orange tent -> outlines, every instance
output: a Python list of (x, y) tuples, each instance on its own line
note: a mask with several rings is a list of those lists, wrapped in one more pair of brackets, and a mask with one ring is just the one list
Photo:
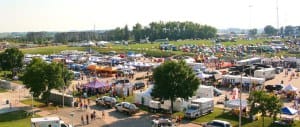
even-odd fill
[(87, 68), (89, 70), (95, 71), (97, 69), (97, 65), (91, 64), (93, 65), (88, 65)]
[(96, 69), (96, 71), (100, 72), (103, 71), (104, 67), (102, 66), (97, 66)]
[(104, 66), (103, 71), (110, 72), (117, 72), (117, 68), (113, 67), (105, 67)]

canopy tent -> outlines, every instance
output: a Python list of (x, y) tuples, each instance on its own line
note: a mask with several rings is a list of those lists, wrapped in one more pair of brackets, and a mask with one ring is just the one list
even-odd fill
[(88, 71), (89, 70), (91, 70), (95, 71), (97, 67), (97, 65), (95, 64), (91, 64), (87, 66)]
[(205, 74), (202, 72), (198, 74), (197, 77), (203, 80), (211, 77), (211, 75)]
[(294, 86), (290, 84), (286, 86), (286, 88), (285, 86), (283, 90), (286, 91), (297, 91), (298, 88), (294, 87)]
[(295, 109), (288, 107), (283, 107), (281, 110), (282, 113), (284, 114), (291, 115), (295, 115), (298, 111)]
[(89, 88), (101, 88), (105, 87), (110, 86), (108, 83), (102, 82), (99, 81), (95, 79), (95, 80), (86, 84), (85, 86)]
[[(225, 103), (225, 107), (232, 108), (239, 108), (240, 106), (240, 99), (236, 99), (234, 100), (230, 100), (226, 102)], [(242, 106), (241, 104), (242, 108), (246, 108), (247, 106), (247, 101), (245, 100), (241, 100), (242, 102)]]

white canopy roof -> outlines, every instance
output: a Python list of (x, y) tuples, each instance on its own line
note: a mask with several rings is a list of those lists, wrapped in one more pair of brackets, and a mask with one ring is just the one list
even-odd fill
[(286, 91), (297, 91), (298, 88), (294, 87), (294, 86), (290, 84), (286, 86), (286, 88), (285, 86), (283, 90)]

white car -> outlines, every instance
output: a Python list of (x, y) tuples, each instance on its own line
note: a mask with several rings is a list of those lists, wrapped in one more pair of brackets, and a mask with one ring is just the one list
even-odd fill
[(124, 112), (130, 115), (131, 114), (137, 113), (139, 110), (138, 106), (137, 108), (136, 105), (128, 102), (122, 102), (115, 105), (116, 110), (120, 112)]
[(99, 105), (108, 107), (112, 107), (116, 104), (117, 100), (113, 97), (106, 96), (102, 96), (102, 97), (96, 99), (96, 104)]
[(212, 120), (212, 121), (207, 123), (204, 127), (232, 127), (232, 126), (229, 122), (221, 120)]
[(175, 127), (175, 126), (172, 122), (171, 120), (167, 119), (156, 119), (152, 120), (152, 127)]

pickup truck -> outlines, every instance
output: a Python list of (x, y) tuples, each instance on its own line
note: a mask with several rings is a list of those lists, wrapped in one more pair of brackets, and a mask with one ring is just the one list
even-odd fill
[(117, 100), (113, 97), (106, 96), (102, 96), (102, 97), (96, 99), (96, 104), (99, 105), (109, 107), (111, 108), (116, 104)]
[(137, 113), (139, 110), (138, 106), (137, 108), (135, 104), (132, 104), (128, 102), (122, 102), (120, 103), (119, 103), (115, 105), (115, 109), (120, 112), (124, 112), (129, 115)]

